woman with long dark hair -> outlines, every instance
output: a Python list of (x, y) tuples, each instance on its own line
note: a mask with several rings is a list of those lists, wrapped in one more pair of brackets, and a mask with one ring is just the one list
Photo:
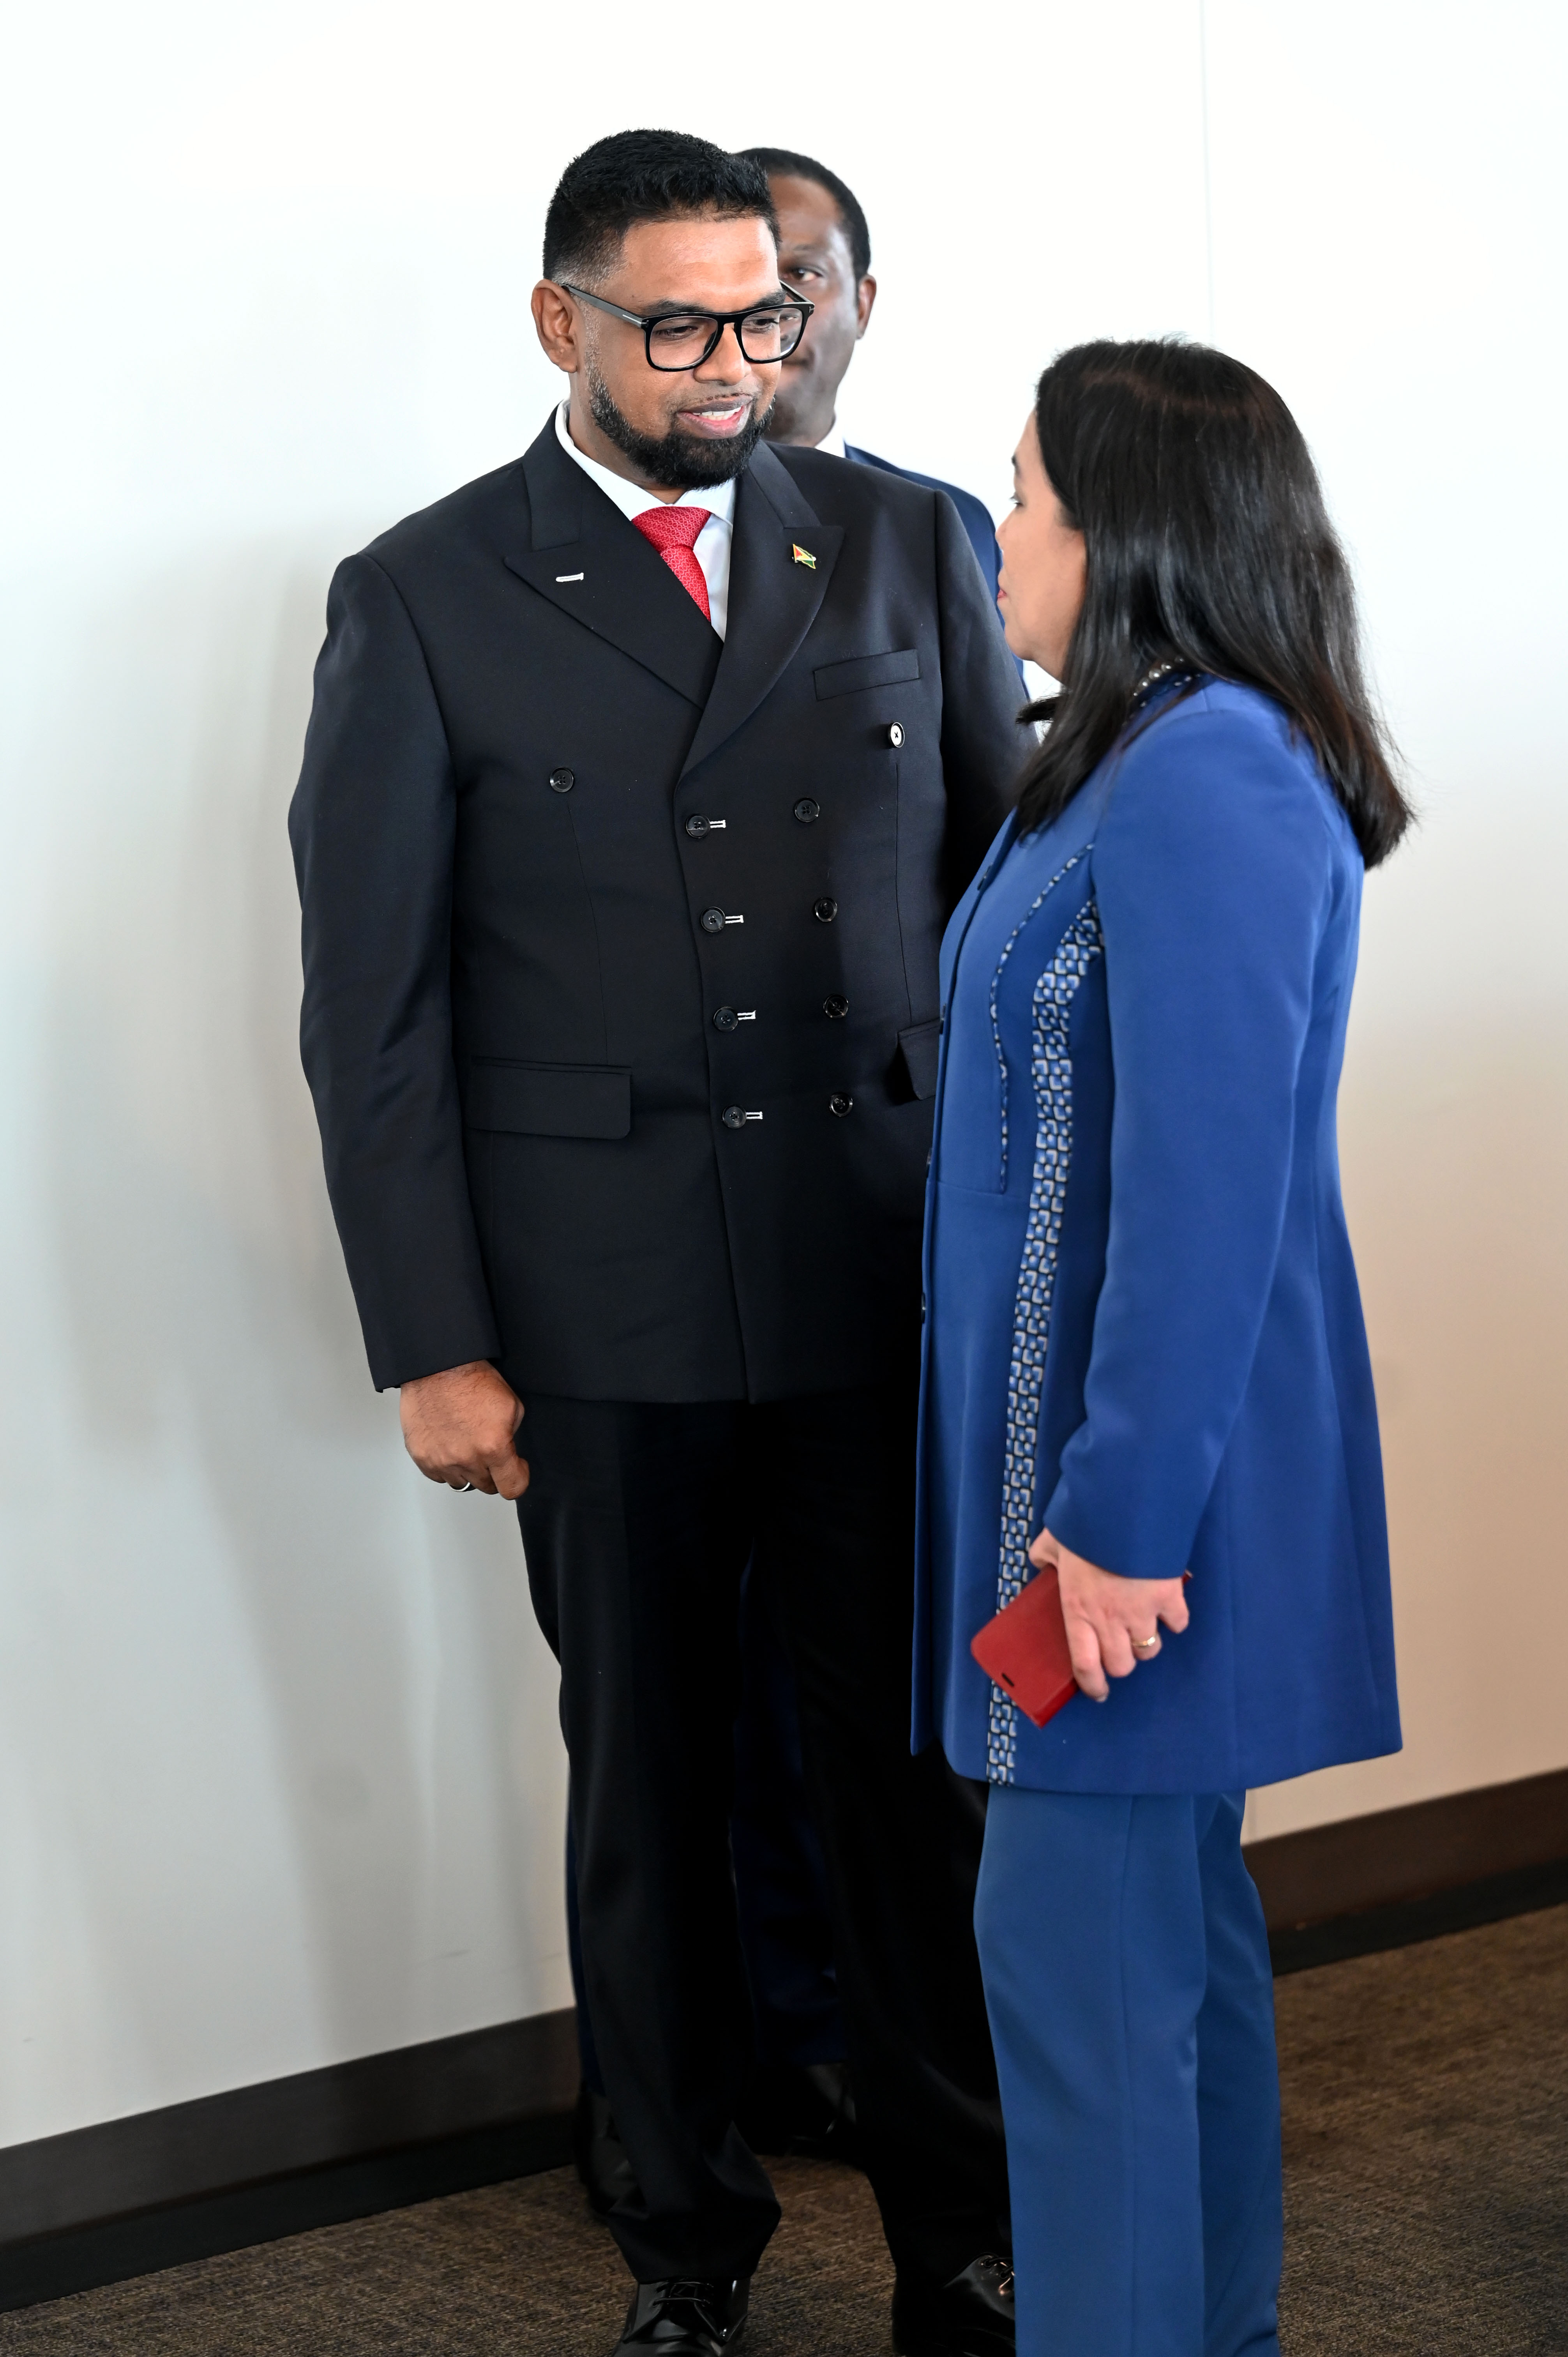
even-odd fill
[[(1400, 1745), (1376, 1407), (1338, 1179), (1334, 1112), (1355, 963), (1361, 874), (1393, 849), (1409, 818), (1361, 673), (1352, 589), (1304, 440), (1279, 395), (1242, 364), (1200, 346), (1164, 341), (1080, 346), (1047, 369), (1016, 455), (1016, 502), (1003, 528), (1002, 605), (1010, 645), (1061, 682), (1011, 819), (950, 923), (943, 951), (944, 1032), (929, 1210), (916, 1740), (938, 1735), (954, 1769), (992, 1785), (976, 1920), (1007, 2123), (1020, 2357), (1226, 2357), (1275, 2350), (1281, 2215), (1278, 2094), (1268, 1942), (1239, 1843), (1245, 1790)], [(971, 1641), (1042, 1572), (1057, 1581), (1079, 1695), (1039, 1726), (972, 1658)]]

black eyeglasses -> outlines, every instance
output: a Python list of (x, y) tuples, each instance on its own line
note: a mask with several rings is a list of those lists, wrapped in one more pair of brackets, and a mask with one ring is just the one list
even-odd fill
[(726, 326), (734, 326), (742, 355), (755, 365), (780, 361), (797, 348), (814, 306), (805, 298), (790, 298), (753, 306), (740, 312), (675, 312), (651, 317), (636, 314), (565, 281), (560, 284), (577, 299), (642, 329), (649, 366), (666, 372), (682, 372), (701, 366), (717, 348)]

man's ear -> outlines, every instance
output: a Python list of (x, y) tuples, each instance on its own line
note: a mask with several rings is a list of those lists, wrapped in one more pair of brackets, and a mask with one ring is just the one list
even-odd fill
[(858, 283), (856, 290), (856, 340), (864, 336), (869, 322), (877, 289), (877, 284), (874, 275), (867, 274)]
[(541, 347), (553, 364), (567, 373), (575, 373), (581, 366), (582, 355), (580, 346), (581, 321), (574, 303), (558, 285), (543, 278), (532, 289), (531, 307)]

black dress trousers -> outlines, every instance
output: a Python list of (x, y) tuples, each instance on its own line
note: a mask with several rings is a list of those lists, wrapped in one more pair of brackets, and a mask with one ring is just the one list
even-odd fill
[(519, 1444), (532, 1471), (520, 1513), (535, 1610), (562, 1666), (561, 1717), (569, 1753), (584, 1965), (604, 2081), (639, 2189), (608, 2221), (636, 2277), (728, 2276), (753, 2269), (779, 2216), (768, 2177), (733, 2125), (754, 2047), (729, 1850), (739, 1582), (749, 1556), (775, 1591), (797, 1670), (806, 1777), (827, 1863), (837, 1969), (867, 2167), (900, 2272), (945, 2278), (1006, 2238), (1005, 2169), (999, 2102), (971, 1921), (983, 1826), (982, 1798), (950, 1772), (938, 1747), (908, 1753), (915, 1384), (912, 1374), (887, 1388), (755, 1404), (596, 1403), (528, 1392)]

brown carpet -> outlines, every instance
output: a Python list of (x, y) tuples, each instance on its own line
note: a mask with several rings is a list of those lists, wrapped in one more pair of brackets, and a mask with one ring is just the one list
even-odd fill
[[(1289, 2243), (1282, 2336), (1288, 2357), (1558, 2357), (1568, 2351), (1568, 1907), (1293, 1976), (1278, 1985), (1280, 2038), (1285, 2099)], [(0, 2352), (60, 2352), (72, 2357), (362, 2357), (394, 2351), (419, 2357), (601, 2357), (614, 2343), (626, 2293), (620, 2264), (564, 2170), (317, 2232), (0, 2318)], [(889, 2272), (864, 2179), (826, 2164), (788, 2160), (775, 2169), (786, 2219), (754, 2287), (752, 2357), (885, 2357)]]

